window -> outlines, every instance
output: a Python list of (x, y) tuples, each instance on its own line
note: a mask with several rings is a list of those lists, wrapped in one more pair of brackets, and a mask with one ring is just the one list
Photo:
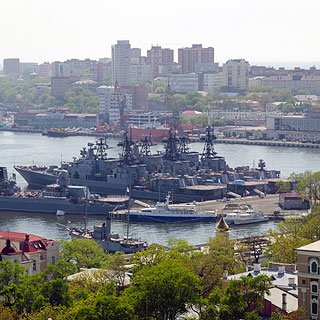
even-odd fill
[(308, 268), (310, 273), (317, 274), (318, 274), (318, 259), (313, 258), (309, 260), (309, 268)]
[(318, 294), (318, 282), (314, 281), (313, 280), (310, 284), (311, 288), (311, 294)]
[(36, 271), (36, 262), (34, 260), (33, 265), (33, 271)]
[(318, 313), (318, 304), (316, 299), (313, 299), (311, 303), (311, 314), (313, 315), (317, 315)]

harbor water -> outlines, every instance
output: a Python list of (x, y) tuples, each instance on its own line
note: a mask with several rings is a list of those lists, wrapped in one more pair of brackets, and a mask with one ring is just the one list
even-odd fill
[[(80, 136), (61, 138), (52, 138), (38, 134), (28, 133), (0, 132), (0, 166), (6, 166), (9, 173), (14, 173), (13, 165), (44, 165), (59, 164), (63, 161), (71, 161), (73, 157), (78, 157), (81, 149), (87, 146), (87, 142), (95, 142), (93, 137)], [(276, 169), (281, 171), (282, 177), (287, 177), (293, 172), (299, 173), (307, 170), (318, 171), (320, 167), (320, 150), (316, 149), (242, 145), (218, 144), (214, 147), (218, 154), (225, 157), (228, 165), (232, 167), (247, 165), (251, 167), (257, 166), (259, 159), (264, 159), (268, 169)], [(68, 233), (63, 225), (83, 226), (83, 216), (74, 216), (57, 217), (53, 215), (25, 214), (17, 213), (0, 213), (0, 230), (27, 232), (55, 239), (68, 238)], [(199, 244), (207, 242), (214, 234), (214, 223), (191, 223), (161, 224), (131, 223), (130, 228), (130, 235), (145, 240), (150, 244), (155, 243), (167, 244), (169, 238), (185, 239), (192, 244)], [(231, 236), (236, 237), (263, 234), (275, 226), (274, 221), (262, 224), (234, 227), (231, 231)], [(107, 140), (109, 147), (108, 157), (117, 157), (121, 151), (121, 147), (116, 146), (119, 140), (111, 138)], [(122, 235), (126, 234), (126, 222), (114, 221), (112, 225), (112, 231)], [(88, 217), (88, 226), (103, 223), (103, 217)], [(192, 151), (202, 152), (203, 143), (192, 143), (190, 147)], [(24, 181), (17, 173), (17, 183), (23, 188), (27, 187)], [(164, 145), (160, 144), (151, 147), (153, 151), (162, 150)]]

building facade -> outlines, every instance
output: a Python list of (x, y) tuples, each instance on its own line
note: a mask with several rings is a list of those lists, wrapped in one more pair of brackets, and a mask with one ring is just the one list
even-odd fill
[(29, 275), (44, 271), (47, 266), (51, 263), (55, 264), (59, 258), (59, 247), (56, 241), (33, 235), (18, 232), (0, 231), (0, 261), (4, 260), (17, 261), (23, 266)]
[(305, 140), (309, 141), (313, 140), (320, 141), (320, 114), (319, 110), (315, 109), (316, 110), (309, 111), (306, 115), (302, 116), (293, 115), (289, 116), (267, 116), (267, 128), (270, 136), (278, 139), (297, 140)]
[(199, 75), (195, 73), (190, 73), (188, 74), (174, 74), (170, 75), (169, 82), (173, 92), (180, 93), (186, 93), (195, 92), (199, 90)]
[(320, 76), (308, 75), (302, 75), (292, 74), (294, 75), (278, 76), (257, 77), (250, 79), (249, 83), (250, 87), (270, 87), (281, 90), (289, 89), (294, 90), (301, 90), (306, 91), (312, 94), (317, 94), (320, 90)]
[(172, 65), (174, 62), (174, 50), (167, 48), (161, 48), (161, 46), (152, 46), (150, 50), (147, 51), (147, 59), (149, 66), (150, 64), (151, 71), (151, 75), (152, 79), (159, 77), (160, 73), (160, 69), (159, 71), (161, 65)]
[(243, 59), (234, 59), (232, 60), (228, 60), (223, 66), (223, 86), (227, 88), (228, 91), (234, 91), (236, 92), (246, 90), (248, 85), (250, 66), (248, 62)]
[(18, 58), (8, 58), (3, 60), (3, 73), (6, 75), (15, 74), (19, 74), (20, 72), (20, 59)]
[(182, 65), (182, 73), (186, 74), (196, 72), (196, 64), (199, 63), (214, 63), (214, 48), (212, 47), (204, 48), (203, 49), (202, 44), (193, 44), (192, 47), (186, 48), (179, 48), (178, 51), (178, 63)]
[(119, 86), (130, 86), (130, 77), (131, 55), (131, 46), (128, 40), (118, 40), (116, 44), (112, 46), (112, 80), (113, 84), (118, 81)]
[(320, 278), (320, 240), (315, 242), (307, 245), (296, 249), (297, 257), (298, 281), (298, 300), (300, 309), (307, 313), (308, 318), (312, 320), (316, 320), (320, 319), (319, 308), (320, 298), (319, 300)]

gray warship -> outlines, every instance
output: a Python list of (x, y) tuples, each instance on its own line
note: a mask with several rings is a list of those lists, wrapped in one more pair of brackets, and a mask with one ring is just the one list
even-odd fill
[(181, 135), (179, 139), (171, 129), (169, 132), (164, 151), (158, 154), (151, 154), (150, 147), (151, 143), (148, 136), (139, 143), (132, 142), (129, 132), (124, 133), (124, 138), (121, 143), (122, 151), (120, 158), (108, 158), (107, 153), (108, 146), (105, 139), (101, 138), (94, 143), (90, 143), (87, 148), (82, 148), (79, 158), (75, 158), (72, 162), (63, 163), (59, 166), (42, 167), (32, 166), (15, 166), (16, 170), (27, 182), (31, 186), (43, 187), (54, 182), (62, 169), (68, 171), (71, 185), (85, 185), (93, 192), (105, 195), (124, 195), (129, 185), (134, 198), (160, 201), (164, 201), (168, 193), (171, 192), (173, 202), (185, 202), (221, 199), (231, 194), (242, 194), (246, 192), (253, 194), (266, 193), (268, 189), (268, 179), (278, 179), (281, 172), (274, 170), (267, 170), (262, 166), (258, 169), (250, 169), (249, 167), (231, 168), (227, 165), (224, 157), (218, 156), (214, 149), (214, 135), (213, 128), (207, 127), (203, 153), (189, 151), (188, 138)]
[(58, 211), (67, 214), (74, 214), (105, 215), (114, 210), (125, 207), (125, 203), (129, 200), (125, 197), (103, 197), (90, 193), (88, 187), (84, 186), (75, 186), (69, 184), (67, 171), (60, 171), (55, 183), (47, 186), (43, 190), (21, 192), (17, 186), (14, 177), (9, 179), (6, 167), (0, 167), (0, 211), (6, 211), (40, 213), (48, 213), (57, 214)]

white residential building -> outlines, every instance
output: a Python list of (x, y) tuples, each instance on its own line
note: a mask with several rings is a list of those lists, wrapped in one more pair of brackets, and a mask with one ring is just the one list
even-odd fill
[(121, 87), (130, 85), (130, 77), (131, 55), (131, 46), (128, 40), (118, 40), (116, 44), (112, 46), (112, 80), (114, 84), (117, 81)]
[(224, 86), (223, 85), (223, 73), (204, 73), (203, 76), (203, 90), (207, 92), (212, 93), (219, 91), (220, 87)]
[(223, 86), (227, 87), (229, 89), (227, 90), (235, 91), (244, 90), (247, 88), (248, 84), (248, 75), (250, 70), (250, 66), (248, 62), (243, 59), (235, 59), (231, 60), (228, 60), (223, 66)]
[(150, 81), (151, 79), (151, 69), (150, 65), (144, 64), (132, 64), (131, 67), (131, 84), (144, 84)]
[(174, 93), (184, 93), (195, 92), (199, 90), (199, 78), (198, 74), (194, 73), (190, 73), (188, 74), (171, 74), (169, 79), (169, 83)]

